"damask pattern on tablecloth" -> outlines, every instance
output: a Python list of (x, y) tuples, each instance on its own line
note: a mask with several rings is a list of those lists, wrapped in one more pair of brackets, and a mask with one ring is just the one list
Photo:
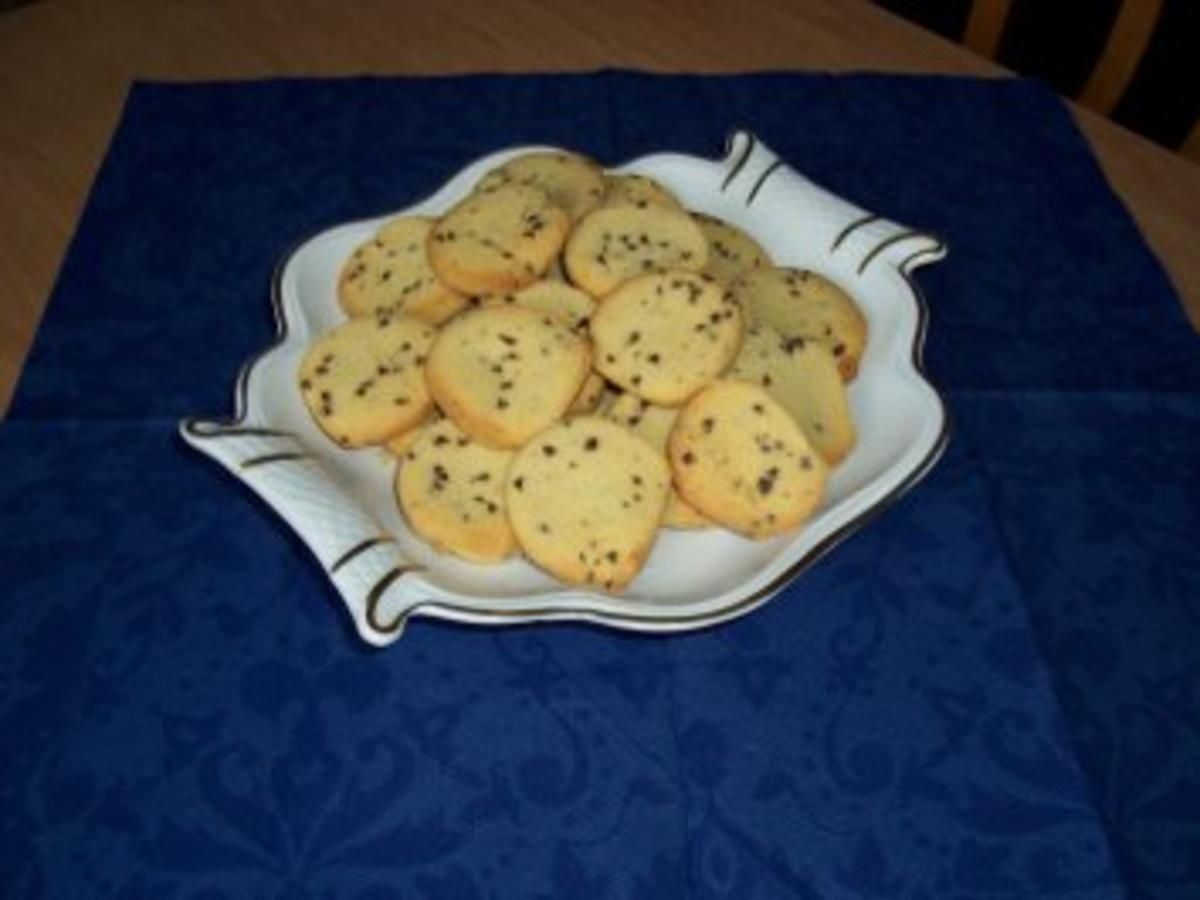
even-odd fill
[(963, 430), (979, 449), (1002, 536), (1028, 604), (1041, 652), (1048, 659), (1073, 743), (1114, 841), (1118, 861), (1137, 875), (1142, 897), (1194, 897), (1200, 884), (1200, 570), (1196, 541), (1200, 533), (1200, 400), (1195, 396), (1106, 395), (1085, 397), (1050, 393), (1041, 395), (958, 397), (955, 404)]
[(0, 724), (5, 762), (0, 868), (19, 896), (54, 896), (571, 897), (1125, 896), (1041, 661), (1030, 655), (1025, 615), (969, 457), (953, 450), (915, 502), (902, 504), (761, 612), (725, 627), (674, 638), (637, 637), (569, 625), (490, 631), (422, 622), (393, 651), (369, 651), (351, 637), (317, 570), (230, 479), (194, 460), (157, 425), (14, 424), (0, 432), (0, 530), (25, 538), (0, 550), (0, 566), (23, 572), (0, 621)]

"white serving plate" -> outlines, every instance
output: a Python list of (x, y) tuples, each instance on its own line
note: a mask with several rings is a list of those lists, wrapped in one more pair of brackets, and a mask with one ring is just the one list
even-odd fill
[(612, 170), (650, 175), (675, 192), (688, 207), (722, 217), (753, 234), (779, 265), (803, 267), (828, 276), (852, 293), (869, 322), (869, 343), (849, 395), (859, 437), (857, 448), (832, 474), (823, 506), (801, 528), (771, 540), (754, 542), (720, 529), (661, 532), (646, 567), (620, 597), (565, 586), (522, 559), (491, 567), (471, 564), (433, 550), (408, 529), (393, 500), (394, 461), (383, 449), (343, 450), (327, 439), (310, 419), (298, 392), (296, 372), (305, 348), (316, 335), (343, 320), (336, 299), (336, 279), (344, 259), (385, 220), (399, 214), (439, 215), (465, 195), (483, 173), (509, 158), (542, 147), (520, 147), (494, 153), (464, 168), (429, 199), (389, 215), (333, 227), (303, 241), (284, 257), (275, 274), (273, 292), (278, 341), (243, 367), (236, 384), (234, 418), (223, 421), (188, 418), (179, 425), (184, 439), (252, 489), (294, 529), (324, 566), (365, 641), (381, 647), (399, 638), (408, 619), (416, 615), (487, 625), (573, 619), (643, 632), (674, 632), (707, 626), (745, 614), (770, 599), (831, 548), (925, 476), (945, 447), (947, 427), (944, 403), (922, 374), (920, 356), (927, 318), (923, 300), (908, 276), (915, 267), (944, 257), (942, 241), (876, 216), (827, 192), (796, 172), (744, 130), (730, 136), (725, 157), (717, 161), (667, 153), (642, 157)]

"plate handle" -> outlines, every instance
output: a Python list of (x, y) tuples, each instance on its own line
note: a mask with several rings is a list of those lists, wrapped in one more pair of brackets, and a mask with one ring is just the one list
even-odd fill
[(278, 512), (304, 542), (338, 589), (363, 639), (376, 646), (386, 646), (399, 638), (411, 613), (428, 600), (429, 593), (419, 577), (424, 568), (405, 556), (396, 539), (343, 488), (316, 454), (309, 451), (301, 439), (289, 432), (244, 421), (226, 423), (192, 418), (180, 422), (180, 435), (188, 445), (213, 459)]
[(878, 265), (890, 265), (907, 274), (916, 268), (946, 256), (946, 243), (936, 235), (885, 219), (831, 193), (789, 166), (769, 147), (748, 130), (735, 130), (727, 139), (725, 156), (721, 164), (721, 192), (740, 198), (746, 207), (780, 203), (785, 214), (796, 219), (798, 196), (803, 212), (805, 239), (831, 256), (839, 256), (859, 278)]

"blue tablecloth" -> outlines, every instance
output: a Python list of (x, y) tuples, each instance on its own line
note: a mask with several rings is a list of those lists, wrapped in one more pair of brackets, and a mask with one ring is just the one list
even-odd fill
[[(0, 438), (0, 850), (0, 891), (11, 897), (612, 898), (1189, 898), (1200, 896), (1200, 348), (1168, 283), (1057, 100), (1031, 83), (918, 78), (772, 75), (701, 78), (606, 72), (591, 75), (136, 86), (94, 187)], [(951, 257), (919, 277), (932, 308), (927, 367), (949, 400), (955, 429), (948, 455), (925, 483), (764, 609), (727, 627), (653, 639), (569, 625), (491, 631), (418, 621), (395, 648), (371, 652), (352, 635), (339, 602), (297, 540), (244, 490), (173, 437), (178, 416), (227, 411), (238, 364), (271, 338), (268, 275), (285, 246), (318, 226), (410, 204), (471, 159), (505, 144), (549, 141), (614, 161), (662, 148), (715, 156), (733, 126), (748, 126), (799, 169), (864, 206), (947, 236)]]

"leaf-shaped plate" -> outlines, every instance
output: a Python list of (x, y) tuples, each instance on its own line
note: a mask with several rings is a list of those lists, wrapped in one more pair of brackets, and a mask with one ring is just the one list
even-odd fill
[(188, 418), (181, 423), (182, 438), (241, 480), (291, 525), (327, 571), (364, 640), (379, 647), (394, 641), (414, 614), (492, 626), (544, 620), (580, 620), (636, 631), (671, 632), (708, 626), (746, 613), (770, 599), (827, 551), (921, 479), (939, 457), (947, 437), (944, 403), (922, 374), (920, 354), (928, 317), (923, 300), (908, 276), (915, 267), (941, 258), (946, 252), (940, 240), (873, 215), (829, 193), (797, 173), (748, 132), (732, 134), (725, 157), (717, 161), (670, 153), (643, 156), (613, 170), (646, 174), (665, 184), (690, 208), (719, 216), (750, 232), (780, 265), (803, 267), (828, 276), (851, 292), (869, 321), (869, 343), (848, 393), (860, 437), (855, 450), (833, 473), (823, 505), (800, 529), (767, 541), (754, 542), (720, 529), (661, 532), (646, 567), (620, 597), (564, 586), (522, 559), (481, 567), (435, 551), (409, 531), (393, 500), (394, 460), (380, 448), (344, 451), (327, 439), (311, 421), (299, 394), (296, 372), (305, 348), (316, 335), (343, 320), (336, 299), (336, 279), (344, 259), (386, 219), (399, 214), (438, 215), (465, 196), (482, 174), (511, 157), (543, 147), (519, 147), (492, 154), (464, 168), (429, 199), (391, 215), (337, 226), (303, 241), (282, 259), (272, 285), (279, 340), (244, 367), (237, 380), (235, 416), (223, 421)]

